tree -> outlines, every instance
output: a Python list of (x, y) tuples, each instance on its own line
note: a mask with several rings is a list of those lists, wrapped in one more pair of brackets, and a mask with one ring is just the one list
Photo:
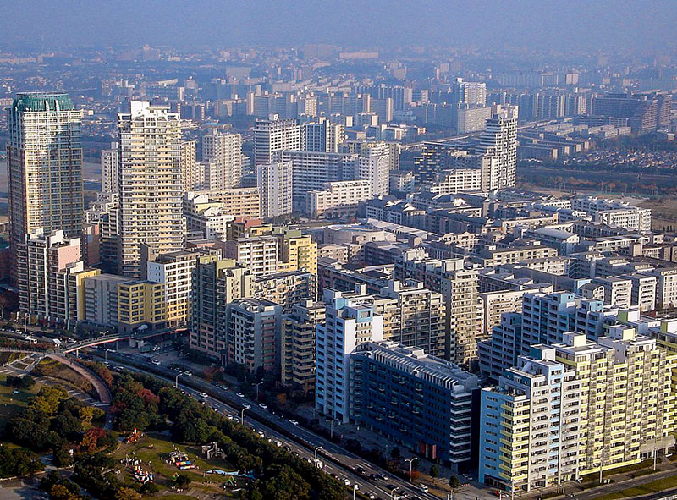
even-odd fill
[(395, 459), (396, 460), (400, 458), (401, 456), (401, 452), (399, 448), (400, 447), (396, 447), (391, 450), (391, 458)]
[(437, 465), (432, 465), (430, 469), (430, 473), (431, 477), (436, 478), (439, 476), (439, 469)]
[(50, 498), (53, 500), (73, 500), (81, 498), (79, 495), (74, 495), (65, 485), (61, 484), (54, 484), (49, 491)]
[(460, 487), (461, 483), (457, 476), (453, 475), (451, 475), (449, 481), (449, 485), (452, 489), (452, 490), (457, 488)]
[(115, 500), (141, 500), (142, 496), (141, 494), (130, 488), (126, 487), (121, 487), (117, 489), (115, 496)]
[(174, 485), (180, 488), (183, 488), (188, 486), (191, 482), (191, 477), (186, 474), (178, 474), (173, 480)]
[(155, 483), (151, 482), (146, 482), (141, 486), (140, 491), (142, 494), (147, 495), (153, 495), (159, 492), (160, 490), (158, 486)]

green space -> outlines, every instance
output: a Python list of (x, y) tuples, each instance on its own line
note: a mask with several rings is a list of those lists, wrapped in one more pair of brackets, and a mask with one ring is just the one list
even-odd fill
[[(155, 484), (159, 486), (161, 491), (166, 491), (161, 498), (186, 498), (190, 496), (177, 494), (172, 492), (172, 478), (177, 474), (187, 475), (191, 481), (189, 487), (206, 492), (223, 494), (228, 497), (235, 496), (222, 487), (227, 480), (225, 476), (214, 474), (204, 474), (207, 469), (218, 469), (229, 471), (237, 470), (223, 459), (211, 459), (207, 461), (200, 456), (201, 452), (200, 448), (196, 446), (177, 445), (167, 437), (159, 434), (143, 435), (137, 442), (121, 444), (113, 455), (116, 461), (120, 462), (127, 457), (140, 460), (143, 469), (155, 474)], [(197, 469), (180, 471), (176, 465), (167, 462), (170, 452), (179, 451), (187, 454), (191, 462), (197, 465)], [(133, 465), (120, 467), (121, 473), (117, 478), (123, 483), (129, 483), (134, 482)], [(235, 485), (231, 489), (246, 485), (246, 479), (238, 478)]]
[(74, 370), (54, 359), (43, 359), (38, 364), (33, 371), (34, 376), (45, 376), (57, 379), (71, 385), (81, 391), (91, 395), (97, 398), (97, 394), (91, 383)]
[(12, 387), (6, 385), (7, 377), (3, 375), (0, 378), (0, 433), (8, 421), (16, 416), (24, 410), (28, 405), (30, 398), (36, 395), (40, 388), (38, 384), (28, 389), (23, 389)]

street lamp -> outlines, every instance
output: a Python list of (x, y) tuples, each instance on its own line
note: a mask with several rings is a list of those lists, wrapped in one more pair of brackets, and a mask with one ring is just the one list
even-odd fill
[(241, 410), (241, 424), (244, 425), (244, 414), (245, 410), (249, 409), (251, 407), (247, 406), (243, 406)]
[(397, 491), (399, 487), (394, 487), (390, 493), (390, 496), (391, 500), (397, 500), (397, 498), (399, 497), (395, 496), (396, 489)]
[(409, 463), (409, 482), (411, 482), (412, 478), (412, 463), (415, 459), (415, 457), (411, 457), (413, 458), (403, 459), (406, 460), (404, 461)]
[(263, 383), (264, 382), (260, 381), (256, 383), (255, 382), (256, 390), (256, 401), (258, 404), (259, 400), (259, 385)]
[(353, 486), (353, 500), (356, 500), (356, 492), (358, 488), (358, 486), (359, 485), (355, 484)]
[(179, 389), (178, 388), (178, 383), (179, 377), (183, 374), (180, 372), (178, 373), (177, 374), (175, 378), (175, 388)]
[(314, 449), (314, 458), (317, 459), (317, 452), (319, 449), (323, 449), (322, 446), (316, 446)]

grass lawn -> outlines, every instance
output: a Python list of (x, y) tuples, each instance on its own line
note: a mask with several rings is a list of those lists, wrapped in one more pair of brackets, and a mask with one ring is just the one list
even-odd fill
[(40, 388), (40, 384), (35, 384), (31, 390), (19, 390), (18, 394), (14, 394), (15, 388), (5, 386), (6, 376), (0, 376), (0, 430), (4, 429), (4, 426), (8, 420), (14, 417), (26, 407), (30, 398), (39, 392)]
[[(205, 470), (212, 469), (222, 469), (228, 471), (234, 471), (233, 467), (223, 460), (218, 459), (207, 461), (199, 457), (201, 448), (182, 445), (177, 445), (176, 449), (188, 454), (190, 461), (196, 464), (199, 469), (181, 471), (173, 464), (165, 462), (168, 454), (173, 451), (173, 442), (165, 436), (152, 433), (143, 437), (136, 443), (122, 443), (112, 457), (119, 461), (127, 456), (139, 458), (142, 468), (151, 470), (156, 474), (155, 482), (165, 494), (161, 494), (162, 498), (184, 499), (193, 497), (188, 491), (183, 494), (174, 493), (171, 489), (171, 478), (176, 473), (188, 475), (192, 481), (189, 487), (191, 491), (196, 491), (224, 494), (228, 497), (236, 497), (236, 494), (229, 494), (228, 490), (223, 490), (222, 485), (226, 480), (225, 476), (213, 475), (202, 476)], [(121, 463), (118, 470), (124, 471), (119, 479), (126, 481), (134, 481), (131, 467), (126, 468)], [(246, 480), (237, 478), (238, 486), (243, 486)]]

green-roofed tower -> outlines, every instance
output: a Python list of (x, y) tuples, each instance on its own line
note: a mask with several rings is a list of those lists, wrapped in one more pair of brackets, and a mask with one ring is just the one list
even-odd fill
[(84, 209), (82, 175), (81, 116), (68, 95), (64, 93), (27, 92), (17, 94), (12, 105), (7, 110), (9, 137), (7, 148), (9, 177), (9, 204), (11, 261), (12, 281), (21, 289), (25, 282), (25, 236), (39, 229), (44, 230), (45, 234), (61, 229), (69, 237), (78, 237), (82, 229)]

